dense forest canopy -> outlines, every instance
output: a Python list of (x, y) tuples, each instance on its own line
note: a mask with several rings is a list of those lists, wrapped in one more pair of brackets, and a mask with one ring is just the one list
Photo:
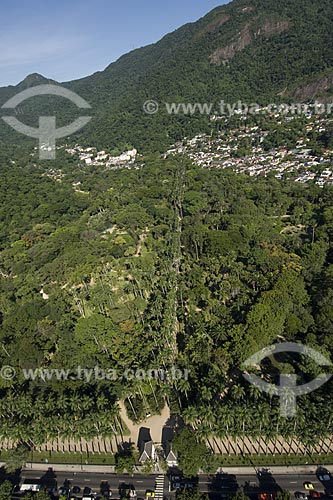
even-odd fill
[[(1, 200), (0, 253), (0, 281), (1, 363), (17, 370), (14, 380), (1, 379), (0, 419), (2, 436), (39, 444), (49, 437), (111, 435), (117, 430), (117, 400), (125, 399), (131, 419), (140, 420), (147, 410), (156, 412), (168, 401), (173, 412), (182, 414), (186, 422), (196, 424), (198, 436), (238, 434), (295, 435), (307, 442), (331, 431), (331, 382), (311, 395), (299, 397), (297, 419), (284, 419), (280, 416), (278, 399), (258, 391), (243, 379), (242, 363), (249, 355), (270, 344), (281, 340), (301, 342), (330, 357), (332, 353), (333, 258), (332, 250), (333, 186), (321, 188), (312, 183), (302, 185), (269, 177), (252, 178), (226, 170), (202, 169), (180, 156), (164, 160), (157, 156), (148, 156), (130, 169), (113, 170), (82, 164), (60, 150), (56, 162), (38, 162), (23, 149), (1, 159), (1, 185), (5, 186)], [(77, 366), (87, 368), (114, 369), (120, 374), (129, 369), (177, 368), (190, 371), (188, 379), (142, 380), (119, 378), (112, 380), (61, 380), (25, 379), (22, 369), (64, 368), (74, 374)], [(323, 369), (306, 357), (283, 357), (261, 367), (267, 378), (275, 383), (279, 371), (298, 374), (300, 383), (314, 378)]]

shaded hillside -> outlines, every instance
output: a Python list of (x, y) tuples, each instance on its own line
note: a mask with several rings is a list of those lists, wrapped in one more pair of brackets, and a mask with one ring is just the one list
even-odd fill
[[(175, 140), (209, 128), (210, 124), (207, 116), (168, 116), (163, 106), (164, 102), (208, 102), (217, 103), (221, 100), (232, 103), (240, 99), (244, 102), (275, 102), (279, 99), (306, 98), (316, 98), (315, 83), (328, 73), (333, 66), (333, 6), (330, 0), (283, 0), (279, 2), (272, 0), (235, 0), (229, 4), (215, 9), (195, 23), (188, 24), (166, 36), (157, 43), (131, 52), (109, 66), (103, 71), (82, 79), (64, 84), (90, 102), (93, 107), (93, 120), (82, 132), (79, 141), (96, 146), (122, 149), (129, 144), (141, 150), (162, 150)], [(56, 102), (52, 99), (43, 106), (43, 112), (56, 109), (63, 121), (75, 112), (64, 102)], [(142, 109), (143, 103), (148, 99), (153, 99), (161, 104), (161, 111), (153, 116), (146, 116)], [(11, 93), (18, 88), (8, 87), (0, 90), (0, 103)], [(326, 101), (333, 93), (329, 84), (324, 90)], [(41, 103), (33, 111), (29, 109), (29, 117), (38, 113)], [(317, 97), (322, 97), (323, 91), (320, 87)]]

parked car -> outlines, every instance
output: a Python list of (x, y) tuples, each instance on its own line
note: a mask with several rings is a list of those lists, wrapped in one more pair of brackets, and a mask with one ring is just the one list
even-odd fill
[(81, 492), (81, 488), (78, 486), (73, 486), (72, 490), (73, 494), (77, 494)]
[(194, 490), (195, 487), (193, 483), (191, 482), (183, 482), (181, 486), (183, 488), (181, 489), (190, 490)]
[(129, 499), (134, 498), (137, 496), (136, 493), (136, 491), (133, 484), (130, 484), (122, 483), (119, 488), (120, 497)]
[(306, 490), (312, 490), (314, 489), (314, 485), (310, 482), (304, 482), (303, 485)]
[(100, 487), (100, 492), (103, 498), (108, 499), (110, 499), (112, 496), (112, 492), (110, 489), (110, 487), (108, 481), (102, 481)]
[(311, 490), (310, 493), (310, 497), (313, 498), (319, 498), (321, 497), (321, 493), (317, 491), (313, 490)]
[(321, 467), (319, 467), (316, 472), (317, 478), (321, 481), (328, 481), (332, 480), (332, 476), (330, 472), (327, 468)]
[(320, 474), (318, 475), (318, 479), (321, 481), (330, 481), (331, 479), (331, 475), (328, 473), (323, 473), (325, 474)]
[(127, 494), (127, 497), (130, 498), (134, 498), (138, 495), (136, 495), (136, 491), (133, 485), (132, 484)]
[(272, 493), (259, 493), (258, 496), (258, 500), (274, 500), (274, 494)]
[(86, 486), (85, 488), (84, 486), (83, 492), (83, 496), (88, 496), (92, 494), (92, 489), (90, 487)]
[(40, 480), (38, 479), (25, 479), (23, 483), (21, 484), (20, 489), (21, 492), (25, 491), (38, 492), (41, 488)]
[(63, 496), (67, 497), (69, 495), (70, 491), (70, 490), (67, 486), (63, 486), (59, 488), (58, 491), (59, 496)]
[(301, 492), (295, 492), (295, 498), (299, 500), (308, 500), (308, 496), (305, 493)]

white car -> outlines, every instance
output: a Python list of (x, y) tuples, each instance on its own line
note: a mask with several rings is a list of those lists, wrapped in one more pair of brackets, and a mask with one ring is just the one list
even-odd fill
[(308, 500), (308, 496), (304, 493), (300, 492), (295, 492), (295, 498), (299, 500)]

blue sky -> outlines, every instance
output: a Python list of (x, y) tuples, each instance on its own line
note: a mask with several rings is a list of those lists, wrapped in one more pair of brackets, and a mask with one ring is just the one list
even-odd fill
[(15, 85), (31, 73), (37, 72), (60, 82), (82, 77), (104, 68), (123, 54), (131, 50), (157, 41), (167, 33), (176, 29), (185, 23), (195, 21), (217, 6), (227, 2), (224, 0), (69, 0), (59, 0), (55, 2), (48, 0), (1, 0), (2, 23), (0, 34), (0, 86)]

